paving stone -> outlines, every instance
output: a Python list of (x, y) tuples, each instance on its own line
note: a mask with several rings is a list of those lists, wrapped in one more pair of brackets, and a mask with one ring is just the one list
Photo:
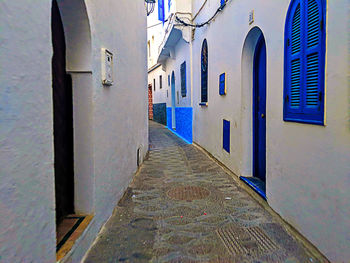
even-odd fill
[(216, 163), (195, 147), (187, 144), (164, 127), (154, 122), (150, 122), (150, 142), (148, 159), (143, 163), (139, 173), (126, 191), (106, 226), (99, 235), (97, 241), (88, 253), (85, 262), (210, 262), (214, 263), (229, 262), (282, 262), (286, 263), (309, 262), (320, 262), (305, 247), (286, 232), (284, 228), (249, 195), (235, 183), (233, 179)]

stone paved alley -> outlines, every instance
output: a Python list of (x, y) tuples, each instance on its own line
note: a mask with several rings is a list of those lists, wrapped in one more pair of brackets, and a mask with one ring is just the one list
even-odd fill
[(102, 230), (96, 241), (85, 259), (84, 263), (109, 262), (260, 262), (323, 262), (320, 256), (313, 250), (309, 250), (289, 234), (278, 218), (272, 215), (250, 195), (219, 165), (207, 156), (203, 151), (192, 145), (188, 145), (161, 125), (150, 121), (150, 148), (149, 155), (116, 208), (113, 215)]

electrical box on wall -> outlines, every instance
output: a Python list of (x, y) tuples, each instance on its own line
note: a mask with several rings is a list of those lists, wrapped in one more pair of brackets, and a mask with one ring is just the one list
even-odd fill
[(102, 84), (104, 85), (111, 86), (113, 83), (113, 55), (111, 52), (104, 48), (101, 49), (102, 71), (101, 69), (102, 75)]

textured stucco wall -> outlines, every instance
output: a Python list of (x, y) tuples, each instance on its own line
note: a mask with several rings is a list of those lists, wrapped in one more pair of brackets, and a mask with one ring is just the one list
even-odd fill
[(0, 166), (0, 262), (12, 263), (17, 262), (55, 262), (55, 209), (54, 188), (53, 157), (51, 65), (52, 50), (51, 43), (51, 1), (36, 0), (32, 1), (20, 0), (16, 1), (0, 1)]
[[(0, 262), (55, 262), (55, 251), (56, 247), (53, 151), (51, 61), (52, 56), (51, 35), (51, 1), (19, 1), (0, 1), (0, 65), (1, 69), (0, 84), (0, 174), (1, 178), (0, 191)], [(85, 3), (91, 29), (91, 46), (92, 54), (83, 54), (91, 68), (81, 67), (81, 55), (74, 53), (66, 62), (73, 67), (68, 70), (91, 70), (93, 73), (73, 73), (73, 89), (74, 117), (81, 122), (75, 123), (75, 139), (81, 135), (81, 140), (76, 141), (75, 150), (81, 152), (82, 160), (77, 167), (80, 181), (79, 190), (89, 197), (82, 200), (80, 195), (75, 199), (82, 211), (90, 211), (96, 215), (91, 223), (64, 260), (66, 262), (80, 262), (100, 229), (112, 213), (114, 207), (137, 169), (136, 153), (139, 146), (142, 150), (142, 157), (146, 154), (148, 146), (147, 95), (146, 18), (144, 1), (113, 0), (93, 1), (86, 0)], [(114, 55), (114, 84), (110, 87), (103, 87), (101, 83), (101, 47), (111, 50)], [(84, 39), (83, 35), (77, 34), (75, 40)], [(91, 164), (83, 163), (90, 158)], [(68, 43), (67, 56), (71, 50)], [(82, 138), (87, 138), (82, 146)], [(82, 0), (75, 0), (70, 3), (76, 3)]]
[[(350, 257), (349, 251), (350, 221), (350, 194), (348, 190), (350, 185), (350, 138), (348, 69), (348, 17), (349, 13), (348, 0), (328, 1), (326, 75), (326, 126), (320, 126), (283, 122), (283, 78), (284, 26), (289, 0), (278, 1), (238, 0), (229, 2), (223, 12), (208, 26), (196, 30), (193, 46), (193, 77), (194, 141), (201, 145), (238, 175), (251, 175), (251, 154), (251, 80), (245, 66), (251, 58), (248, 52), (243, 52), (244, 44), (249, 31), (257, 25), (265, 36), (267, 49), (267, 195), (269, 204), (312, 242), (333, 262), (347, 262)], [(209, 67), (209, 88), (208, 107), (200, 107), (200, 50), (204, 38), (208, 39)], [(231, 121), (231, 154), (227, 154), (222, 148), (222, 118)], [(196, 20), (197, 22), (204, 21), (214, 13), (219, 1), (210, 0)], [(218, 96), (218, 79), (221, 72), (227, 72), (227, 96)], [(248, 13), (254, 9), (255, 13), (255, 23), (248, 25)], [(195, 11), (203, 1), (195, 0), (193, 6)]]
[[(81, 259), (86, 250), (104, 222), (109, 218), (117, 202), (123, 193), (137, 168), (137, 148), (141, 147), (143, 157), (146, 153), (148, 148), (148, 125), (147, 52), (146, 15), (143, 1), (123, 1), (106, 0), (102, 1), (86, 1), (87, 10), (89, 15), (92, 37), (92, 65), (94, 90), (93, 91), (93, 120), (94, 169), (95, 197), (94, 204), (95, 218), (89, 230), (68, 259), (67, 262), (75, 262)], [(109, 87), (103, 87), (101, 83), (101, 47), (107, 48), (114, 54), (114, 84)]]

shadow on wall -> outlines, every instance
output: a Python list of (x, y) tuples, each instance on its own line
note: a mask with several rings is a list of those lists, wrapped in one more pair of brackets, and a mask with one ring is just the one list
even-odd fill
[(166, 107), (166, 103), (159, 103), (157, 104), (153, 104), (153, 120), (161, 124), (166, 125), (167, 125), (167, 118)]

